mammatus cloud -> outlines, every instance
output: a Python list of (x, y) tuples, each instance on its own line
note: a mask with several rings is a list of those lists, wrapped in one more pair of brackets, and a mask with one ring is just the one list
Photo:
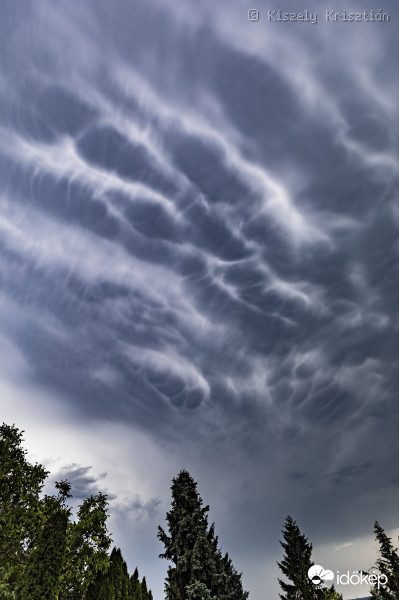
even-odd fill
[[(323, 537), (339, 535), (340, 528), (323, 517), (333, 506), (342, 526), (358, 536), (383, 511), (389, 527), (394, 524), (393, 502), (398, 478), (390, 459), (397, 446), (397, 311), (398, 273), (397, 146), (392, 124), (398, 119), (394, 29), (329, 27), (321, 22), (306, 34), (299, 28), (280, 29), (264, 22), (250, 23), (240, 3), (204, 4), (194, 12), (183, 3), (148, 2), (145, 6), (125, 3), (115, 12), (108, 1), (75, 5), (40, 1), (33, 8), (25, 2), (7, 7), (3, 20), (0, 122), (0, 197), (1, 349), (11, 344), (14, 352), (7, 354), (10, 378), (25, 385), (38, 385), (63, 399), (83, 423), (123, 423), (146, 434), (168, 452), (180, 454), (196, 468), (210, 491), (226, 469), (225, 489), (231, 492), (230, 514), (236, 515), (253, 506), (245, 519), (246, 535), (233, 531), (225, 536), (244, 549), (263, 547), (270, 523), (275, 537), (283, 513), (295, 511)], [(114, 510), (143, 522), (159, 510), (157, 494), (117, 497)], [(98, 486), (88, 467), (76, 466), (69, 470), (78, 495)], [(255, 526), (266, 498), (269, 516), (263, 529)], [(347, 505), (355, 506), (360, 519), (350, 520)], [(371, 444), (383, 434), (388, 443)]]

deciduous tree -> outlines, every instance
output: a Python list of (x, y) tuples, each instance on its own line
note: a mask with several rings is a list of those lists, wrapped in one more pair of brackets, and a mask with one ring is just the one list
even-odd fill
[(98, 572), (105, 572), (108, 568), (109, 562), (108, 550), (112, 541), (107, 530), (108, 507), (107, 497), (100, 492), (85, 499), (79, 507), (76, 520), (69, 520), (67, 531), (67, 546), (62, 575), (62, 583), (59, 600), (80, 600), (84, 598), (89, 585), (94, 581)]
[(58, 600), (59, 591), (67, 541), (67, 528), (70, 512), (61, 498), (45, 496), (42, 506), (44, 517), (35, 546), (28, 556), (26, 566), (22, 573), (16, 595), (19, 600)]
[(22, 440), (23, 432), (18, 430), (14, 425), (8, 425), (3, 423), (0, 427), (0, 598), (6, 598), (13, 593), (19, 581), (27, 560), (30, 549), (35, 546), (43, 516), (42, 505), (39, 496), (48, 473), (42, 465), (29, 463), (26, 458), (27, 451), (22, 447)]

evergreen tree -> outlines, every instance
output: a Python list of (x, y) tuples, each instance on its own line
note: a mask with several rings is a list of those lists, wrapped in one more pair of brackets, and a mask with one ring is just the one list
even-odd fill
[(342, 595), (338, 593), (335, 589), (334, 585), (333, 585), (329, 588), (323, 589), (322, 591), (325, 599), (328, 600), (343, 600), (343, 599)]
[(88, 587), (85, 598), (85, 600), (108, 600), (109, 594), (107, 588), (107, 575), (108, 571), (104, 572), (99, 571), (96, 575), (95, 579), (91, 583)]
[(109, 572), (109, 577), (111, 580), (111, 588), (116, 600), (129, 600), (129, 589), (130, 577), (129, 577), (127, 565), (122, 556), (120, 549), (114, 548), (111, 554), (110, 561), (111, 564)]
[(123, 564), (123, 560), (122, 555), (120, 549), (114, 548), (111, 553), (110, 561), (110, 565), (109, 576), (112, 582), (113, 593), (115, 597), (115, 600), (122, 600), (123, 576), (123, 572), (122, 568)]
[(392, 600), (399, 599), (399, 558), (398, 549), (394, 548), (391, 540), (386, 534), (384, 530), (377, 521), (375, 521), (374, 530), (379, 546), (380, 557), (378, 559), (376, 565), (381, 575), (387, 576), (387, 584), (378, 590), (376, 586), (371, 589), (371, 597), (380, 600)]
[(113, 548), (109, 561), (109, 569), (105, 572), (98, 572), (95, 579), (88, 587), (85, 600), (141, 600), (145, 597), (148, 600), (152, 600), (152, 594), (150, 590), (147, 590), (147, 586), (145, 576), (140, 584), (137, 567), (130, 578), (128, 571), (127, 565), (123, 558), (121, 551), (117, 548)]
[(130, 587), (130, 578), (126, 562), (122, 559), (122, 581), (121, 600), (131, 600), (129, 599)]
[(284, 550), (284, 556), (282, 561), (278, 565), (284, 575), (292, 583), (287, 583), (279, 579), (279, 582), (283, 592), (279, 597), (283, 600), (317, 600), (323, 598), (323, 592), (312, 583), (308, 577), (308, 570), (314, 564), (311, 558), (312, 550), (312, 546), (301, 532), (295, 521), (289, 516), (287, 516), (282, 532), (284, 541), (280, 543)]
[(147, 588), (146, 579), (144, 575), (142, 582), (141, 583), (141, 594), (142, 600), (149, 600), (149, 596)]
[(137, 566), (133, 574), (130, 579), (130, 596), (129, 600), (142, 600), (141, 584), (140, 584), (138, 571)]
[(243, 592), (242, 588), (241, 575), (237, 571), (227, 553), (222, 557), (221, 551), (218, 551), (218, 560), (221, 565), (218, 569), (219, 577), (219, 583), (217, 587), (216, 597), (227, 600), (239, 598), (247, 598), (248, 592)]
[(230, 598), (236, 600), (246, 600), (248, 593), (242, 590), (241, 577), (234, 568), (228, 558), (224, 560), (217, 546), (217, 538), (214, 534), (214, 524), (209, 529), (207, 515), (209, 507), (203, 507), (202, 500), (197, 491), (197, 484), (186, 470), (182, 470), (172, 483), (172, 506), (166, 517), (169, 535), (159, 526), (158, 536), (165, 548), (165, 552), (159, 556), (172, 562), (173, 566), (169, 566), (165, 586), (167, 600), (226, 600)]

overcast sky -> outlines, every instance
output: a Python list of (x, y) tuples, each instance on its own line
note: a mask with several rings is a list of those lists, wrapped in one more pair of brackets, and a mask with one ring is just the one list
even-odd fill
[[(285, 516), (291, 513), (314, 544), (314, 561), (338, 570), (370, 568), (376, 556), (371, 534), (375, 518), (389, 531), (399, 526), (398, 302), (399, 298), (398, 109), (399, 6), (395, 0), (356, 3), (348, 0), (247, 3), (243, 0), (2, 0), (0, 23), (0, 367), (1, 419), (25, 429), (28, 451), (51, 470), (52, 478), (69, 477), (77, 500), (98, 489), (110, 494), (111, 529), (132, 571), (137, 565), (160, 600), (167, 563), (157, 557), (163, 549), (155, 536), (168, 508), (171, 478), (186, 467), (198, 482), (223, 548), (232, 556), (252, 600), (276, 600), (280, 533)], [(383, 22), (326, 22), (325, 11), (383, 10), (391, 19)], [(275, 22), (274, 10), (310, 11), (315, 22)], [(248, 9), (259, 9), (259, 21), (248, 21)], [(344, 597), (367, 594), (352, 588)]]

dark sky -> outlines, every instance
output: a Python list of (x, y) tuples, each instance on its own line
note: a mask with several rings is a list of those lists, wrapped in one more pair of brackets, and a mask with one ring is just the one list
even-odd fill
[[(398, 2), (344, 2), (340, 0), (249, 5), (242, 1), (142, 0), (3, 0), (0, 24), (0, 383), (2, 417), (24, 428), (34, 456), (52, 469), (52, 477), (68, 475), (78, 499), (97, 489), (108, 489), (114, 538), (133, 569), (137, 565), (160, 600), (166, 566), (158, 558), (157, 528), (168, 508), (170, 479), (183, 467), (195, 476), (224, 549), (230, 553), (253, 600), (277, 598), (275, 561), (281, 558), (278, 540), (285, 515), (292, 514), (315, 545), (315, 558), (339, 569), (370, 567), (374, 559), (371, 536), (375, 518), (389, 531), (398, 526), (399, 475), (398, 336), (399, 265), (398, 146)], [(384, 22), (326, 22), (325, 11), (381, 9), (391, 18)], [(271, 22), (269, 9), (316, 12), (318, 22)], [(258, 22), (248, 21), (248, 9), (260, 10)]]

